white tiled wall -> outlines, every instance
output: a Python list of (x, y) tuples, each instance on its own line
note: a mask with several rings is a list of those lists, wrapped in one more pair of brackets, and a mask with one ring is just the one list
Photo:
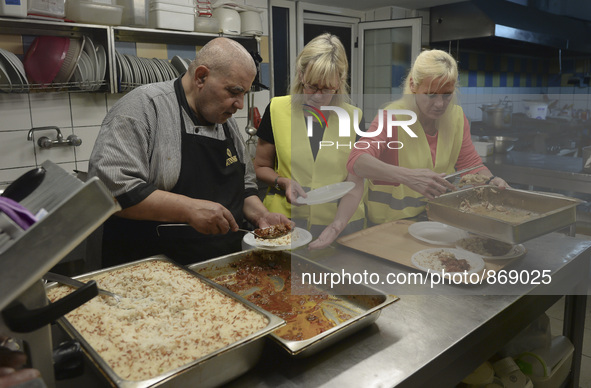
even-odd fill
[[(93, 93), (38, 92), (27, 94), (0, 94), (0, 190), (26, 172), (49, 159), (68, 171), (78, 170), (87, 171), (89, 158), (101, 124), (107, 112), (123, 94)], [(65, 139), (69, 134), (74, 134), (83, 140), (79, 147), (66, 146), (42, 150), (36, 143), (39, 137), (47, 136), (54, 140), (56, 134), (54, 130), (34, 132), (33, 141), (27, 141), (27, 135), (30, 128), (53, 126), (59, 127)], [(242, 4), (258, 8), (261, 12), (263, 35), (268, 36), (267, 0), (234, 0), (234, 4)], [(255, 92), (255, 105), (262, 114), (270, 99), (269, 91)], [(245, 128), (247, 123), (246, 100), (245, 107), (235, 115), (240, 128)], [(247, 134), (243, 131), (243, 137), (248, 138)]]
[[(0, 190), (24, 173), (47, 160), (50, 160), (68, 171), (78, 170), (87, 171), (89, 158), (103, 119), (111, 106), (123, 95), (121, 94), (89, 93), (33, 93), (29, 94), (0, 94)], [(32, 141), (27, 141), (27, 135), (30, 129), (47, 126), (59, 126), (65, 140), (71, 133), (82, 139), (82, 144), (78, 147), (71, 146), (42, 149), (36, 143), (40, 136), (47, 136), (54, 140), (56, 135), (55, 130), (34, 131)], [(255, 105), (262, 114), (270, 98), (269, 91), (255, 92)], [(245, 128), (247, 124), (246, 101), (244, 108), (235, 115), (240, 128)], [(243, 132), (244, 139), (249, 137)]]

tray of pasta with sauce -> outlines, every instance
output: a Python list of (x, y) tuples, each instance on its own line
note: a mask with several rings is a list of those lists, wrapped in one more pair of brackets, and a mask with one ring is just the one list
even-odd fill
[(543, 235), (566, 227), (576, 222), (576, 206), (583, 201), (574, 198), (548, 193), (521, 190), (509, 188), (501, 189), (494, 186), (479, 186), (444, 194), (430, 201), (426, 205), (427, 215), (430, 220), (436, 221), (500, 241), (512, 244), (518, 244)]
[[(99, 295), (57, 321), (68, 334), (80, 342), (92, 365), (98, 369), (111, 386), (126, 388), (198, 386), (203, 387), (219, 386), (244, 373), (254, 366), (262, 354), (265, 336), (283, 325), (285, 321), (246, 301), (224, 288), (160, 255), (97, 271), (76, 277), (80, 281), (94, 280), (99, 287), (120, 295), (120, 299)], [(49, 301), (56, 301), (74, 290), (70, 287), (53, 283), (45, 286)]]
[(187, 266), (192, 270), (229, 289), (252, 303), (285, 320), (287, 324), (275, 331), (269, 336), (292, 356), (305, 357), (312, 355), (376, 321), (383, 308), (395, 302), (398, 298), (361, 284), (356, 284), (330, 288), (324, 287), (304, 277), (313, 275), (315, 279), (331, 275), (333, 271), (309, 260), (283, 251), (247, 250)]

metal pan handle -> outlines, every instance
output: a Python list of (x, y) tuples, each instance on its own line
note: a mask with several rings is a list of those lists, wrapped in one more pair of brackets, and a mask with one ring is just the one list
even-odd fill
[(53, 303), (47, 305), (36, 309), (29, 309), (19, 302), (15, 302), (10, 306), (6, 308), (2, 311), (2, 316), (9, 329), (17, 333), (26, 333), (34, 331), (53, 322), (98, 295), (98, 288), (96, 283), (93, 279), (75, 291)]

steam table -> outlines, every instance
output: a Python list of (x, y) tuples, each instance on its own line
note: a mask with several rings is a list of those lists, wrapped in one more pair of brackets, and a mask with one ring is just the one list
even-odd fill
[[(398, 295), (401, 299), (385, 309), (375, 323), (327, 349), (307, 358), (293, 358), (269, 340), (266, 344), (261, 361), (249, 372), (228, 384), (229, 387), (412, 387), (453, 387), (478, 366), (496, 353), (507, 342), (566, 294), (564, 332), (576, 346), (569, 386), (578, 387), (585, 314), (591, 242), (557, 233), (552, 233), (524, 243), (529, 252), (525, 257), (511, 264), (511, 269), (529, 271), (535, 270), (551, 270), (552, 281), (549, 286), (533, 285), (519, 285), (511, 289), (489, 285), (475, 286), (453, 286), (433, 289), (407, 285), (390, 286), (382, 290)], [(296, 253), (309, 256), (315, 260), (338, 271), (388, 273), (411, 273), (408, 268), (339, 246), (321, 252), (302, 249)], [(86, 374), (79, 378), (58, 382), (58, 387), (99, 387), (106, 386), (97, 373), (87, 368)]]

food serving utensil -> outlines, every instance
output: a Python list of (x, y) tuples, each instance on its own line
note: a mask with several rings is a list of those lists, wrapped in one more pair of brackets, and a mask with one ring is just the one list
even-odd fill
[[(83, 287), (86, 283), (80, 281), (69, 277), (64, 275), (48, 272), (42, 278), (48, 281), (55, 282), (77, 288)], [(119, 295), (103, 289), (98, 288), (98, 293), (114, 298), (119, 303), (123, 297)]]
[[(284, 230), (278, 233), (276, 233), (270, 236), (261, 235), (257, 234), (257, 230), (248, 230), (239, 228), (238, 230), (244, 232), (251, 233), (255, 236), (262, 239), (274, 239), (282, 237), (287, 235), (291, 233), (293, 231), (291, 230)], [(266, 228), (261, 228), (264, 229)]]
[[(255, 236), (262, 239), (273, 239), (277, 238), (282, 237), (292, 232), (291, 231), (291, 230), (283, 232), (284, 233), (273, 235), (275, 236), (268, 236), (260, 235), (256, 233), (256, 230), (250, 230), (239, 228), (236, 230), (240, 231), (253, 234)], [(168, 224), (161, 224), (157, 226), (157, 234), (160, 235), (159, 230), (160, 227), (190, 227), (190, 225), (186, 223), (172, 223)]]
[(464, 169), (457, 171), (454, 173), (447, 175), (443, 177), (444, 179), (449, 181), (451, 179), (457, 177), (457, 176), (462, 174), (484, 166), (484, 164), (480, 164), (480, 165), (475, 166)]

